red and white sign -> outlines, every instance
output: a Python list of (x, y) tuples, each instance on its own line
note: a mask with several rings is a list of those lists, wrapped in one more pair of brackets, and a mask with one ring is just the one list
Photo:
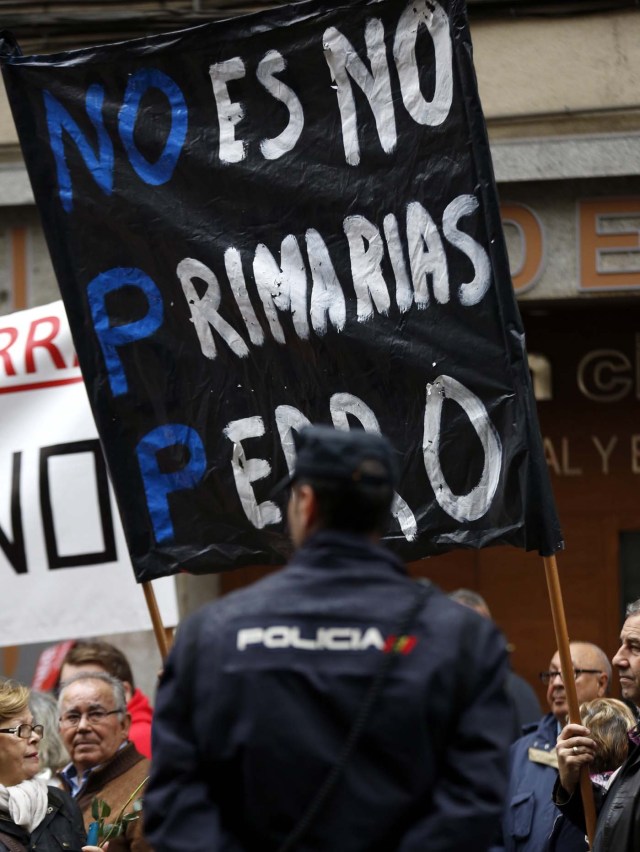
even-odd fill
[[(119, 518), (62, 303), (58, 302), (0, 318), (0, 583), (0, 647), (152, 628), (143, 593), (135, 582)], [(178, 618), (173, 577), (153, 582), (165, 626), (176, 625)]]

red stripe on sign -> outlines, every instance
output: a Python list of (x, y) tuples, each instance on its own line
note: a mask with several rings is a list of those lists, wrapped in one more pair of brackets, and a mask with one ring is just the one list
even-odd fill
[(78, 383), (83, 381), (81, 375), (80, 377), (47, 381), (7, 387), (0, 387), (0, 394), (19, 392), (30, 390), (35, 390)]

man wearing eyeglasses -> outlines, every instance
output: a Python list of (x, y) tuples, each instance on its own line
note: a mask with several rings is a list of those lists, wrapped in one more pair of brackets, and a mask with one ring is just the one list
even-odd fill
[[(586, 849), (584, 834), (571, 824), (556, 821), (560, 813), (552, 801), (552, 793), (558, 774), (555, 746), (558, 735), (567, 722), (568, 710), (567, 698), (560, 670), (560, 655), (556, 651), (547, 670), (539, 674), (547, 689), (546, 696), (550, 711), (538, 724), (525, 729), (525, 735), (512, 745), (510, 780), (503, 827), (504, 847), (507, 852), (542, 852), (548, 848), (549, 839), (554, 831), (563, 830), (562, 844), (556, 847), (568, 852), (582, 852)], [(604, 652), (593, 643), (575, 642), (570, 645), (577, 694), (579, 703), (595, 699), (606, 694), (611, 675), (611, 666)]]
[[(598, 815), (593, 847), (598, 852), (618, 852), (622, 850), (636, 850), (640, 848), (640, 728), (637, 724), (629, 733), (628, 757), (613, 776), (606, 791), (594, 784), (594, 798)], [(558, 740), (557, 748), (559, 760), (560, 781), (554, 792), (555, 800), (566, 817), (580, 829), (584, 830), (584, 816), (581, 796), (577, 791), (580, 769), (592, 763), (598, 747), (585, 726), (571, 723), (564, 730)], [(626, 617), (620, 636), (621, 645), (611, 661), (619, 674), (622, 696), (634, 710), (637, 718), (640, 708), (640, 598), (626, 606)]]
[[(115, 819), (124, 807), (126, 813), (133, 813), (133, 799), (141, 799), (145, 780), (149, 773), (149, 761), (140, 754), (128, 739), (130, 717), (126, 709), (126, 697), (122, 682), (103, 672), (78, 674), (61, 684), (59, 695), (60, 734), (72, 760), (60, 773), (63, 786), (76, 800), (82, 812), (86, 828), (93, 821), (92, 804), (94, 798), (103, 799), (112, 810), (107, 823)], [(128, 822), (125, 835), (109, 840), (109, 852), (152, 852), (143, 835), (141, 817)]]

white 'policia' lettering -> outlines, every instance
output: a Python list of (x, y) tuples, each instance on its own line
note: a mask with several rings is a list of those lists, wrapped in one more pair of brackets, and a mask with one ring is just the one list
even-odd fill
[(259, 646), (272, 650), (290, 648), (299, 650), (340, 652), (341, 651), (365, 651), (372, 648), (382, 651), (385, 645), (385, 641), (379, 629), (375, 627), (362, 628), (329, 626), (319, 627), (313, 635), (303, 637), (299, 626), (274, 625), (266, 627), (255, 627), (240, 629), (237, 634), (237, 649), (244, 652), (251, 646)]

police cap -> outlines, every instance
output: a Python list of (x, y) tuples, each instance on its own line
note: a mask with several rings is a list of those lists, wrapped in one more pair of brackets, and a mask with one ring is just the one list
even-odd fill
[(288, 483), (306, 479), (342, 481), (346, 483), (394, 484), (396, 479), (396, 468), (391, 445), (384, 436), (359, 429), (347, 431), (338, 430), (329, 426), (310, 426), (293, 435), (297, 453), (294, 471), (288, 478)]

